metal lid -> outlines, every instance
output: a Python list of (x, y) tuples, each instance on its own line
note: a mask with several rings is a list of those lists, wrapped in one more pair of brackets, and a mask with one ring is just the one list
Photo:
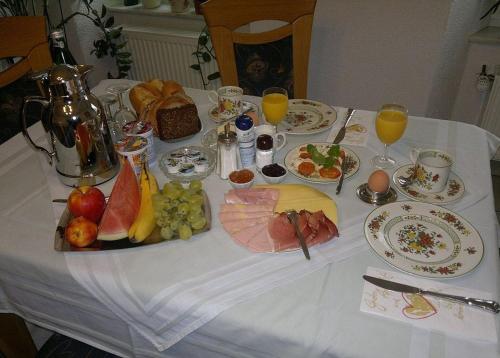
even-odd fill
[(52, 67), (49, 73), (49, 85), (53, 85), (62, 84), (66, 82), (73, 81), (80, 81), (81, 76), (77, 68), (74, 66), (63, 64), (59, 65), (56, 65)]
[(233, 131), (230, 130), (230, 123), (226, 123), (224, 126), (224, 132), (219, 134), (218, 137), (218, 143), (229, 145), (237, 142), (237, 134)]

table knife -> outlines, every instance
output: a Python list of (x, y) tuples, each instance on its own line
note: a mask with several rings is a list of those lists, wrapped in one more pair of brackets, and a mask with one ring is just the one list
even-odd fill
[(288, 220), (294, 225), (295, 231), (304, 254), (307, 259), (310, 260), (310, 256), (306, 242), (298, 226), (297, 217), (298, 213), (294, 210), (290, 210), (286, 212), (286, 213)]
[(337, 134), (333, 142), (333, 144), (338, 144), (344, 139), (346, 131), (346, 127), (349, 121), (352, 117), (355, 111), (352, 107), (347, 110), (346, 119), (342, 127)]
[(367, 281), (377, 286), (393, 291), (432, 296), (460, 303), (466, 304), (472, 307), (477, 307), (496, 313), (500, 313), (500, 305), (497, 301), (460, 296), (425, 290), (415, 287), (387, 280), (366, 275), (362, 277)]

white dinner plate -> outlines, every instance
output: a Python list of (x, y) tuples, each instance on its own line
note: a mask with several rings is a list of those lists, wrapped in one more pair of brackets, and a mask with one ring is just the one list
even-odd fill
[(302, 99), (290, 99), (288, 105), (288, 111), (287, 116), (278, 126), (278, 130), (293, 135), (305, 135), (320, 133), (332, 127), (337, 118), (337, 114), (334, 108), (320, 102)]
[[(301, 179), (308, 182), (326, 184), (338, 182), (338, 178), (333, 179), (321, 177), (317, 172), (310, 176), (305, 176), (300, 173), (297, 168), (298, 164), (302, 161), (299, 156), (301, 151), (300, 149), (307, 146), (309, 144), (315, 145), (320, 151), (328, 148), (334, 144), (331, 143), (304, 143), (290, 150), (285, 157), (284, 163), (289, 172)], [(345, 151), (346, 168), (344, 179), (347, 179), (356, 174), (360, 166), (360, 159), (353, 151), (340, 145), (340, 149)], [(317, 164), (316, 167), (320, 167)]]
[(411, 201), (404, 201), (391, 203), (377, 208), (370, 213), (365, 221), (364, 230), (366, 239), (374, 251), (389, 264), (405, 272), (412, 274), (429, 278), (450, 278), (463, 275), (474, 269), (480, 262), (483, 256), (483, 242), (478, 232), (472, 225), (459, 215), (445, 208), (431, 204)]
[(428, 193), (419, 190), (418, 186), (411, 184), (404, 187), (400, 185), (397, 179), (398, 176), (403, 176), (408, 177), (412, 172), (413, 164), (408, 164), (402, 166), (395, 171), (393, 175), (393, 182), (399, 192), (400, 192), (407, 197), (414, 200), (439, 205), (445, 205), (461, 198), (464, 194), (465, 190), (465, 186), (462, 180), (457, 174), (450, 172), (448, 182), (443, 191), (435, 193)]

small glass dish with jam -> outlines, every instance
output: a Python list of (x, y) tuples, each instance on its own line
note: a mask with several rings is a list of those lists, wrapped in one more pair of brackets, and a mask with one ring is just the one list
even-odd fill
[(277, 163), (273, 163), (273, 164), (266, 165), (262, 168), (261, 173), (266, 183), (271, 184), (277, 184), (282, 182), (285, 178), (288, 172), (286, 168)]
[(229, 181), (233, 188), (238, 189), (245, 189), (251, 187), (253, 184), (255, 177), (254, 173), (251, 170), (247, 169), (241, 169), (243, 170), (238, 170), (234, 171), (229, 174)]

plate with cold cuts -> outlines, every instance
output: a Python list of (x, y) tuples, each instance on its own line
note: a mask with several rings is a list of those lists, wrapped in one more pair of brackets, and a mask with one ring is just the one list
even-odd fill
[(309, 186), (298, 184), (278, 184), (276, 185), (259, 185), (248, 189), (230, 190), (224, 195), (224, 202), (221, 206), (219, 216), (222, 225), (234, 241), (252, 251), (262, 253), (300, 250), (300, 244), (296, 235), (294, 226), (287, 220), (286, 211), (293, 209), (299, 212), (299, 226), (308, 246), (312, 246), (326, 242), (338, 236), (336, 204), (325, 194)]
[(316, 183), (327, 184), (338, 181), (341, 173), (341, 166), (343, 161), (346, 161), (345, 166), (345, 180), (356, 174), (360, 166), (360, 159), (353, 151), (345, 147), (329, 143), (309, 143), (299, 145), (288, 152), (284, 161), (287, 168), (290, 172), (299, 178), (306, 181)]
[(372, 211), (368, 216), (365, 222), (365, 237), (374, 251), (388, 263), (401, 270), (416, 275), (431, 278), (450, 278), (463, 275), (474, 269), (480, 262), (483, 256), (483, 242), (477, 230), (463, 218), (455, 213), (442, 207), (426, 203), (410, 201), (403, 201), (384, 205)]

